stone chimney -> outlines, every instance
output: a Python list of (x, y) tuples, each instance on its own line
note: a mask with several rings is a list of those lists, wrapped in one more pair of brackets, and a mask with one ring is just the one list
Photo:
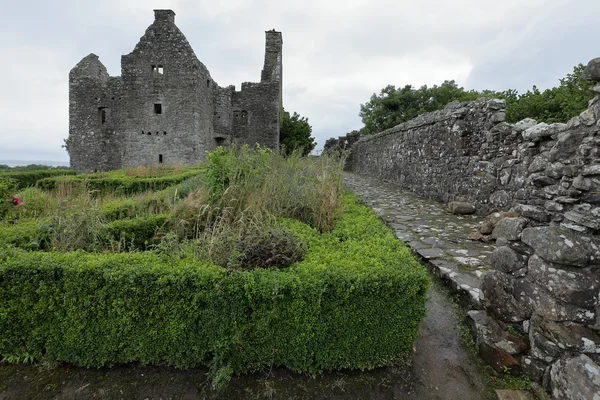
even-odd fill
[(165, 22), (169, 23), (174, 24), (175, 15), (174, 11), (170, 10), (168, 10), (156, 9), (155, 11), (154, 9), (155, 17), (155, 22)]

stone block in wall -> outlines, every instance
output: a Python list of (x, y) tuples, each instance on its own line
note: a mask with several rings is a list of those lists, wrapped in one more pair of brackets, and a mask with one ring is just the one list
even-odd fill
[(473, 310), (468, 312), (467, 322), (476, 340), (479, 352), (484, 361), (491, 365), (497, 372), (504, 373), (508, 371), (512, 374), (518, 374), (521, 369), (521, 365), (520, 354), (527, 351), (529, 347), (527, 342), (521, 337), (511, 334), (496, 321), (490, 317), (483, 311), (477, 311)]
[(528, 279), (532, 280), (550, 291), (552, 296), (563, 302), (586, 308), (593, 308), (598, 304), (600, 291), (600, 275), (596, 269), (591, 267), (585, 268), (570, 268), (563, 265), (555, 264), (546, 261), (534, 254), (528, 261)]
[(600, 260), (598, 257), (598, 246), (591, 240), (583, 237), (574, 232), (567, 229), (546, 226), (546, 227), (525, 228), (521, 235), (521, 240), (534, 249), (536, 255), (547, 261), (559, 264), (584, 267), (589, 264), (600, 265)]
[(587, 176), (600, 175), (600, 164), (595, 164), (587, 166), (583, 169), (582, 174), (583, 176)]
[(542, 383), (545, 372), (548, 367), (548, 364), (540, 360), (530, 357), (525, 356), (521, 358), (521, 369), (525, 375), (526, 375), (534, 382), (540, 384)]
[(527, 266), (527, 257), (523, 255), (518, 253), (506, 245), (498, 248), (490, 255), (490, 260), (492, 268), (505, 273), (510, 273), (516, 270), (523, 268)]
[(487, 310), (497, 318), (502, 321), (510, 323), (513, 322), (520, 322), (529, 319), (531, 315), (531, 309), (528, 303), (517, 300), (513, 294), (517, 280), (509, 274), (494, 270), (484, 275), (481, 286), (481, 290), (484, 295), (484, 305)]
[(566, 124), (562, 124), (558, 123), (549, 124), (542, 122), (523, 131), (522, 134), (523, 139), (528, 141), (535, 142), (539, 141), (543, 139), (548, 138), (566, 129)]
[(559, 134), (557, 139), (553, 146), (549, 151), (547, 156), (550, 161), (559, 161), (568, 159), (576, 154), (583, 140), (587, 137), (589, 133), (582, 131), (566, 131)]
[(526, 118), (522, 120), (515, 123), (513, 129), (518, 132), (521, 132), (526, 130), (538, 124), (536, 120), (530, 118)]
[(585, 324), (594, 324), (596, 320), (595, 308), (585, 308), (559, 301), (549, 290), (533, 281), (526, 278), (527, 279), (515, 279), (513, 293), (519, 307), (523, 309), (535, 310), (536, 313), (545, 318), (556, 322), (569, 321)]
[(594, 207), (589, 204), (585, 203), (574, 206), (572, 210), (565, 213), (565, 218), (575, 223), (589, 228), (595, 230), (600, 230), (600, 207)]
[(519, 240), (521, 233), (529, 221), (525, 218), (519, 217), (513, 217), (511, 218), (504, 218), (499, 221), (496, 225), (492, 233), (492, 238), (496, 239), (503, 238), (508, 240), (513, 241)]
[[(551, 352), (556, 355), (560, 355), (566, 351), (573, 353), (585, 353), (591, 355), (600, 353), (600, 335), (596, 332), (582, 325), (569, 322), (565, 323), (554, 322), (537, 316), (533, 316), (531, 321), (530, 336), (533, 332), (537, 335), (536, 340), (548, 341), (552, 343), (550, 346), (547, 342), (545, 346), (553, 347), (556, 351), (552, 350)], [(543, 351), (538, 348), (537, 352)]]
[(485, 311), (477, 310), (472, 310), (467, 313), (467, 322), (472, 332), (478, 343), (484, 343), (511, 355), (515, 355), (526, 352), (529, 348), (527, 341), (522, 337), (509, 332), (495, 320), (488, 315)]
[(580, 400), (585, 399), (596, 400), (600, 400), (600, 366), (587, 356), (582, 354), (577, 356), (565, 356), (552, 365), (550, 372), (551, 392), (554, 397), (558, 399), (571, 400)]
[(550, 218), (547, 212), (542, 208), (537, 206), (521, 204), (517, 204), (512, 210), (516, 212), (522, 216), (536, 221), (543, 222), (549, 222)]
[(531, 185), (533, 185), (538, 187), (542, 187), (555, 184), (557, 183), (557, 180), (553, 178), (548, 176), (544, 173), (533, 173), (527, 178), (527, 182)]

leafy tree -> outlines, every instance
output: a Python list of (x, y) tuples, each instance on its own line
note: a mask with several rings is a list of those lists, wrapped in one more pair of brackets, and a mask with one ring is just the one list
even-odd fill
[(313, 150), (316, 145), (315, 139), (311, 136), (312, 128), (306, 117), (301, 117), (298, 113), (294, 112), (290, 117), (290, 113), (282, 109), (282, 113), (280, 133), (280, 145), (284, 151), (288, 154), (296, 150), (301, 150), (303, 155), (308, 155)]
[(534, 85), (532, 89), (521, 95), (515, 95), (512, 99), (507, 98), (507, 120), (510, 122), (515, 122), (528, 117), (538, 121), (549, 122), (565, 122), (577, 115), (587, 108), (588, 102), (595, 96), (591, 90), (593, 83), (585, 80), (580, 77), (585, 67), (582, 63), (574, 67), (573, 72), (560, 80), (560, 86), (541, 91)]
[(510, 89), (500, 92), (485, 90), (480, 92), (473, 90), (467, 91), (452, 81), (445, 81), (439, 86), (435, 85), (431, 87), (423, 86), (417, 90), (409, 84), (400, 89), (390, 84), (382, 89), (379, 95), (373, 94), (368, 102), (360, 105), (360, 113), (364, 126), (361, 130), (361, 134), (370, 134), (382, 131), (398, 124), (412, 119), (421, 114), (441, 109), (448, 103), (455, 100), (461, 101), (469, 101), (480, 97), (497, 98), (505, 99), (507, 106), (506, 110), (508, 122), (516, 122), (525, 118), (532, 118), (540, 122), (565, 122), (577, 115), (587, 108), (588, 102), (594, 95), (591, 90), (592, 82), (582, 79), (581, 75), (585, 67), (581, 64), (574, 67), (573, 71), (560, 81), (560, 86), (541, 91), (535, 86), (530, 90), (520, 95), (515, 89)]
[(412, 85), (407, 85), (401, 88), (389, 85), (382, 89), (379, 95), (373, 94), (368, 102), (360, 106), (360, 117), (365, 125), (360, 133), (367, 134), (379, 132), (414, 118), (421, 114), (440, 109), (453, 100), (467, 101), (475, 99), (481, 95), (474, 91), (467, 91), (457, 85), (455, 80), (445, 81), (439, 86), (435, 85), (431, 87), (425, 85), (416, 90)]

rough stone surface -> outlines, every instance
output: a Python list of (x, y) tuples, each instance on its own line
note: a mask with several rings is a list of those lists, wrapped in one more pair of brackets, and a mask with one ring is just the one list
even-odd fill
[(525, 352), (529, 347), (527, 343), (523, 338), (510, 333), (504, 329), (492, 318), (487, 315), (484, 311), (473, 310), (468, 312), (468, 323), (478, 344), (483, 343), (494, 348), (500, 352), (504, 352), (512, 355), (516, 355)]
[[(535, 254), (529, 259), (528, 266), (529, 270), (528, 274), (528, 278), (552, 292), (553, 296), (563, 302), (586, 308), (592, 308), (599, 304), (600, 284), (600, 278), (594, 269), (590, 267), (582, 269), (578, 268), (570, 268), (563, 265), (550, 263), (544, 260)], [(492, 264), (494, 267), (494, 252), (492, 255)]]
[(208, 70), (197, 58), (185, 37), (175, 24), (175, 13), (170, 10), (155, 10), (155, 19), (131, 53), (122, 57), (121, 76), (111, 77), (96, 55), (92, 54), (85, 57), (69, 72), (69, 148), (71, 165), (78, 173), (135, 167), (143, 165), (191, 165), (203, 160), (206, 152), (235, 139), (240, 142), (274, 148), (278, 148), (282, 81), (282, 38), (280, 32), (267, 31), (265, 60), (260, 83), (243, 83), (239, 92), (233, 86), (221, 87), (212, 79)]
[(511, 241), (515, 241), (519, 239), (522, 232), (528, 222), (525, 218), (514, 217), (512, 218), (504, 218), (499, 221), (494, 229), (492, 233), (492, 238), (498, 239), (499, 238), (503, 238)]
[(481, 223), (481, 217), (476, 215), (459, 215), (449, 214), (442, 203), (420, 197), (393, 184), (347, 172), (344, 178), (345, 184), (358, 195), (391, 227), (395, 230), (396, 236), (428, 261), (433, 273), (448, 283), (450, 288), (472, 307), (478, 309), (482, 308), (480, 287), (482, 277), (491, 269), (489, 257), (496, 247), (492, 243), (474, 242), (468, 239), (469, 234)]
[(556, 350), (555, 355), (561, 353), (563, 349), (572, 352), (586, 353), (588, 355), (600, 353), (600, 337), (598, 333), (582, 325), (569, 322), (565, 323), (560, 323), (548, 320), (534, 315), (531, 320), (531, 327), (530, 335), (537, 335), (544, 340), (552, 343)]
[(588, 264), (599, 264), (600, 260), (596, 257), (597, 247), (594, 243), (583, 240), (581, 237), (570, 230), (553, 227), (536, 227), (524, 229), (521, 236), (523, 242), (532, 247), (537, 255), (547, 261), (559, 264), (578, 266), (584, 267)]
[[(481, 260), (455, 247), (449, 248), (438, 242), (419, 240), (413, 230), (410, 243), (418, 250), (429, 249), (428, 253), (441, 255), (429, 260), (433, 272), (446, 280), (454, 290), (477, 294), (468, 283), (461, 283), (465, 271), (472, 270), (481, 280), (479, 299), (487, 312), (503, 326), (510, 324), (521, 332), (528, 332), (531, 343), (529, 352), (512, 355), (492, 343), (485, 343), (481, 350), (497, 365), (505, 354), (521, 360), (522, 369), (549, 391), (552, 365), (566, 355), (588, 354), (593, 361), (600, 361), (597, 344), (600, 327), (600, 104), (600, 96), (589, 103), (589, 108), (565, 124), (538, 124), (534, 121), (525, 121), (512, 125), (502, 121), (503, 103), (485, 99), (467, 103), (456, 102), (437, 112), (426, 114), (378, 134), (361, 138), (353, 145), (348, 167), (354, 172), (398, 184), (404, 189), (445, 203), (466, 202), (473, 204), (478, 213), (489, 216), (474, 227), (478, 230), (464, 234), (479, 245), (495, 238), (498, 249)], [(511, 210), (516, 214), (502, 220), (502, 210)], [(405, 223), (397, 220), (401, 232), (409, 232)], [(425, 217), (427, 229), (433, 229), (432, 218)], [(449, 225), (444, 225), (443, 231), (457, 232)], [(486, 272), (490, 261), (494, 270)], [(463, 244), (456, 236), (450, 240)]]
[(565, 357), (561, 359), (552, 366), (550, 374), (551, 378), (552, 395), (557, 399), (574, 400), (580, 400), (584, 399), (595, 400), (600, 400), (600, 366), (584, 354), (574, 357)]
[(594, 58), (588, 63), (581, 76), (584, 79), (591, 80), (596, 82), (600, 82), (600, 58)]
[(511, 248), (507, 246), (503, 246), (497, 248), (492, 254), (490, 259), (492, 267), (495, 269), (505, 273), (510, 273), (516, 270), (523, 268), (527, 266), (527, 258), (521, 254), (518, 253)]
[[(595, 310), (581, 307), (563, 302), (551, 294), (551, 292), (541, 285), (526, 279), (515, 280), (513, 292), (516, 299), (516, 304), (514, 307), (518, 310), (524, 309), (535, 310), (536, 313), (552, 321), (572, 321), (583, 324), (594, 324), (596, 320)], [(519, 314), (516, 312), (514, 318), (517, 318)], [(487, 296), (485, 289), (483, 293)], [(482, 285), (482, 290), (486, 287)]]
[(484, 304), (485, 308), (500, 320), (506, 322), (520, 322), (530, 318), (531, 312), (529, 303), (520, 302), (513, 296), (513, 289), (516, 284), (516, 280), (509, 275), (498, 271), (492, 271), (484, 275), (481, 287), (484, 297)]
[(463, 215), (464, 214), (471, 214), (475, 213), (476, 210), (474, 205), (466, 202), (450, 202), (448, 205), (448, 211), (453, 214)]

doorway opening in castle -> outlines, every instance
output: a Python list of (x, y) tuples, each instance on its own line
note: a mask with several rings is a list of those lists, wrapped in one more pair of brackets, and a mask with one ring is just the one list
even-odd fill
[(159, 154), (159, 163), (163, 163), (163, 155), (161, 154)]
[(162, 104), (160, 103), (155, 103), (154, 106), (154, 113), (157, 114), (162, 114)]

